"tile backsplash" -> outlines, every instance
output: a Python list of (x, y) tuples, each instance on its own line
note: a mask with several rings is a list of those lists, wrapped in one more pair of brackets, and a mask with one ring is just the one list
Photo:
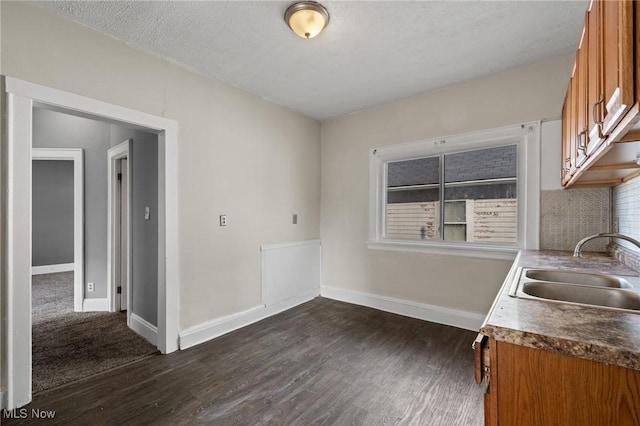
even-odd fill
[[(629, 236), (640, 241), (640, 176), (639, 176), (613, 188), (613, 195), (612, 199), (614, 223), (618, 222), (618, 232)], [(640, 249), (625, 241), (621, 240), (618, 243), (622, 246), (640, 253)]]
[[(540, 248), (550, 250), (573, 250), (577, 242), (587, 236), (603, 232), (609, 232), (611, 221), (611, 190), (607, 187), (600, 187), (596, 188), (582, 188), (541, 191), (540, 210)], [(584, 251), (606, 252), (606, 247), (609, 241), (608, 239), (596, 239), (584, 245)]]

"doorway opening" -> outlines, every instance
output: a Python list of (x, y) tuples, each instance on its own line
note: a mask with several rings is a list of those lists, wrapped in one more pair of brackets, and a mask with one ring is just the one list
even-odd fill
[[(72, 270), (74, 283), (73, 288), (73, 309), (77, 312), (83, 311), (84, 249), (84, 173), (83, 150), (71, 148), (32, 148), (33, 172), (40, 171), (41, 180), (33, 176), (32, 194), (34, 206), (32, 217), (32, 274), (44, 274)], [(61, 171), (64, 177), (64, 164), (71, 162), (71, 194), (65, 194), (65, 188), (59, 185)], [(62, 215), (71, 212), (71, 220), (66, 219), (69, 226), (61, 226), (60, 218), (51, 214), (49, 207), (51, 203), (57, 204), (57, 212)], [(71, 206), (60, 205), (60, 197), (72, 195)], [(34, 188), (36, 182), (40, 182), (39, 189), (44, 197), (36, 199), (35, 195), (38, 188)], [(72, 234), (72, 244), (60, 244), (60, 240), (70, 239), (68, 234)], [(40, 214), (42, 219), (37, 221), (36, 214)], [(57, 222), (48, 224), (52, 219)], [(52, 171), (55, 175), (49, 175)]]
[(129, 159), (132, 140), (129, 139), (108, 150), (108, 201), (109, 205), (107, 223), (108, 223), (107, 276), (109, 303), (110, 311), (127, 311), (127, 323), (130, 327), (130, 315), (131, 311), (128, 307), (128, 301), (132, 299), (129, 294), (131, 289), (130, 283), (131, 271), (131, 217), (130, 208), (131, 202), (130, 198), (132, 194), (130, 183), (131, 172)]
[(157, 260), (157, 337), (156, 346), (163, 354), (178, 350), (178, 272), (177, 249), (178, 245), (177, 218), (177, 122), (170, 120), (12, 78), (5, 77), (5, 114), (7, 126), (5, 152), (6, 177), (3, 181), (3, 191), (6, 195), (5, 212), (6, 228), (6, 252), (5, 277), (7, 285), (6, 310), (6, 340), (7, 356), (2, 361), (3, 381), (6, 385), (6, 408), (11, 409), (23, 406), (30, 402), (32, 396), (31, 373), (32, 365), (31, 270), (31, 180), (32, 118), (34, 106), (42, 106), (54, 110), (113, 123), (119, 123), (157, 135), (157, 201), (157, 250), (154, 256)]

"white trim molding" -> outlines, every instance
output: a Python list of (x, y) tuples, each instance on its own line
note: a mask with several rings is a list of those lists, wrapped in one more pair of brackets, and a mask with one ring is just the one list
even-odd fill
[(0, 391), (0, 409), (2, 409), (2, 410), (7, 408), (7, 392), (3, 390), (4, 391)]
[(213, 339), (233, 331), (244, 327), (309, 301), (318, 296), (318, 292), (313, 291), (268, 307), (261, 305), (233, 314), (190, 327), (180, 332), (180, 349), (186, 349)]
[[(178, 177), (178, 123), (173, 120), (156, 116), (10, 77), (4, 77), (6, 97), (6, 146), (5, 173), (2, 178), (2, 192), (5, 196), (6, 262), (4, 268), (6, 287), (6, 342), (7, 354), (5, 362), (6, 374), (7, 409), (25, 406), (32, 399), (31, 308), (31, 193), (32, 115), (34, 105), (53, 109), (104, 121), (123, 123), (158, 134), (158, 194), (159, 198), (158, 221), (158, 348), (163, 354), (177, 351), (179, 342), (179, 292)], [(107, 304), (105, 297), (104, 302), (86, 302), (93, 306), (97, 303)]]
[(108, 302), (107, 298), (88, 298), (83, 300), (82, 311), (85, 312), (104, 312), (102, 311), (108, 312), (109, 310)]
[(129, 321), (130, 326), (133, 330), (155, 346), (157, 346), (157, 327), (147, 321), (134, 313), (131, 313), (129, 318), (130, 322)]
[[(120, 204), (116, 199), (117, 193), (116, 189), (118, 180), (117, 167), (117, 160), (127, 159), (127, 192), (128, 196), (127, 219), (127, 229), (126, 234), (128, 239), (126, 243), (128, 266), (127, 277), (128, 281), (124, 286), (127, 292), (127, 301), (132, 301), (132, 291), (131, 285), (132, 269), (132, 260), (131, 256), (132, 238), (131, 226), (132, 220), (132, 197), (131, 178), (132, 174), (131, 147), (132, 140), (128, 139), (107, 151), (107, 187), (108, 191), (107, 214), (107, 295), (109, 310), (114, 313), (121, 308), (120, 303), (116, 303), (117, 294), (116, 277), (116, 272), (120, 264), (119, 258), (116, 254), (119, 237), (117, 233), (116, 219), (120, 210)], [(129, 318), (131, 310), (127, 308), (127, 323), (131, 324)]]
[(447, 325), (469, 330), (475, 331), (479, 330), (485, 318), (485, 314), (459, 310), (438, 306), (418, 303), (400, 299), (332, 287), (321, 286), (321, 296), (327, 298), (372, 308), (387, 312), (436, 323)]
[(31, 275), (40, 275), (54, 273), (74, 271), (75, 263), (68, 263), (66, 264), (45, 265), (37, 266), (32, 266), (31, 271)]
[(322, 248), (320, 239), (264, 245), (261, 246), (261, 302), (263, 306), (269, 307), (289, 299), (297, 297), (303, 294), (312, 293), (319, 295), (321, 282), (321, 258)]
[(44, 160), (73, 161), (74, 189), (73, 189), (74, 233), (74, 261), (73, 265), (74, 277), (74, 311), (78, 312), (82, 311), (84, 294), (84, 153), (82, 148), (32, 148), (32, 160)]

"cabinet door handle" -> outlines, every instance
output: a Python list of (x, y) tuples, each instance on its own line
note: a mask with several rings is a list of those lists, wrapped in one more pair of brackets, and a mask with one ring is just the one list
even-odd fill
[(582, 131), (578, 133), (576, 140), (577, 145), (577, 149), (586, 153), (587, 146), (586, 141), (583, 145), (582, 140), (583, 142), (583, 138), (582, 136), (587, 134), (587, 129), (583, 129)]
[(597, 106), (603, 103), (604, 101), (604, 97), (601, 97), (601, 99), (593, 104), (592, 109), (592, 119), (594, 124), (598, 126), (602, 126), (603, 125), (603, 121), (599, 121), (597, 118)]

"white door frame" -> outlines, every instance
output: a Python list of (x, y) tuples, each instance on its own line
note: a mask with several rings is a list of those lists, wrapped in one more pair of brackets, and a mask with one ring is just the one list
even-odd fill
[(177, 122), (130, 109), (5, 76), (6, 134), (6, 158), (3, 162), (6, 166), (2, 180), (6, 212), (6, 258), (4, 276), (6, 284), (6, 339), (7, 355), (2, 368), (6, 374), (7, 408), (11, 409), (26, 405), (32, 399), (31, 376), (32, 371), (31, 334), (31, 172), (32, 116), (34, 103), (44, 104), (48, 106), (107, 121), (123, 123), (158, 134), (158, 195), (159, 201), (158, 222), (158, 333), (157, 346), (163, 354), (178, 350), (179, 312), (178, 216), (177, 157)]
[[(111, 148), (107, 151), (108, 159), (108, 208), (107, 221), (108, 225), (107, 270), (107, 281), (108, 285), (107, 294), (109, 310), (114, 313), (119, 306), (116, 302), (117, 294), (116, 277), (117, 267), (120, 263), (117, 254), (119, 250), (117, 243), (120, 239), (117, 233), (118, 227), (114, 226), (116, 217), (120, 208), (120, 205), (116, 198), (118, 191), (116, 191), (118, 179), (117, 174), (118, 161), (127, 157), (127, 190), (128, 198), (127, 245), (128, 270), (127, 275), (128, 282), (126, 287), (128, 304), (131, 300), (131, 278), (132, 274), (131, 249), (132, 245), (131, 236), (131, 220), (132, 222), (131, 207), (132, 194), (131, 187), (131, 172), (130, 149), (131, 138)], [(131, 309), (127, 309), (127, 324), (130, 325)]]
[(80, 312), (83, 310), (83, 305), (84, 293), (83, 289), (84, 275), (84, 179), (83, 150), (79, 148), (32, 148), (32, 160), (40, 160), (73, 161), (74, 195), (73, 193), (74, 230), (74, 312)]

